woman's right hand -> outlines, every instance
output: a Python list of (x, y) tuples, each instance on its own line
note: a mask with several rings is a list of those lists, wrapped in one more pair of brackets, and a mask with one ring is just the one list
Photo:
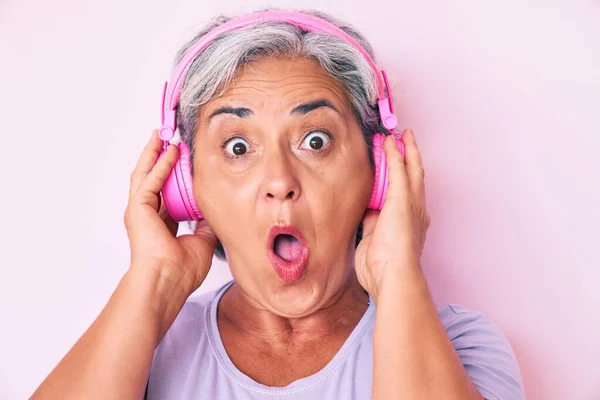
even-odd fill
[(210, 268), (213, 254), (218, 240), (204, 219), (199, 222), (194, 233), (176, 237), (178, 224), (169, 216), (160, 194), (163, 185), (178, 158), (178, 146), (170, 145), (167, 151), (160, 157), (164, 143), (158, 136), (158, 131), (154, 130), (150, 140), (144, 149), (131, 176), (129, 200), (124, 216), (124, 221), (130, 242), (131, 256), (131, 269), (158, 269), (159, 276), (178, 282), (189, 296), (203, 282)]

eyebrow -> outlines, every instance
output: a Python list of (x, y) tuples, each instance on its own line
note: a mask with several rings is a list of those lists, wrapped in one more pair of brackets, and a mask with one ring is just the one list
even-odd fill
[[(302, 116), (307, 114), (310, 112), (323, 107), (329, 108), (338, 113), (340, 112), (335, 108), (331, 102), (325, 99), (321, 99), (319, 100), (313, 101), (299, 105), (290, 112), (290, 115)], [(253, 115), (253, 111), (244, 107), (233, 107), (225, 106), (217, 109), (209, 115), (208, 120), (219, 115), (226, 114), (234, 115), (240, 118), (244, 118)]]
[(294, 108), (290, 113), (290, 115), (301, 115), (299, 116), (305, 115), (314, 110), (320, 108), (324, 107), (329, 108), (338, 113), (340, 112), (331, 104), (331, 102), (325, 99), (322, 99), (314, 101), (308, 103), (302, 104)]
[(209, 115), (208, 120), (209, 120), (218, 115), (227, 114), (235, 115), (240, 118), (244, 118), (249, 116), (253, 114), (253, 111), (247, 108), (241, 107), (232, 107), (224, 106), (226, 107), (221, 107), (216, 110)]

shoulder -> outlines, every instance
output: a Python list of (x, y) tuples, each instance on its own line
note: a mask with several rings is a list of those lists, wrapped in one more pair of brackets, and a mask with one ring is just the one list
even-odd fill
[(207, 335), (208, 325), (210, 323), (209, 314), (212, 303), (216, 296), (217, 290), (189, 297), (175, 319), (175, 320), (164, 336), (161, 340), (155, 351), (152, 368), (153, 375), (160, 375), (165, 374), (167, 370), (175, 369), (173, 367), (189, 364), (193, 360), (188, 358), (199, 351), (206, 351), (209, 347)]
[(173, 323), (156, 348), (154, 354), (147, 387), (146, 398), (182, 398), (186, 388), (183, 384), (190, 375), (190, 371), (201, 371), (212, 354), (209, 336), (210, 322), (209, 314), (211, 310), (211, 306), (216, 299), (219, 289), (205, 293), (191, 296), (185, 303)]
[(155, 350), (151, 367), (147, 389), (147, 398), (163, 398), (176, 397), (179, 392), (183, 377), (188, 376), (190, 371), (195, 371), (200, 369), (204, 366), (199, 364), (210, 358), (211, 349), (208, 331), (210, 322), (209, 316), (211, 305), (216, 298), (219, 289), (197, 295), (192, 295), (185, 303), (173, 323), (164, 336)]
[(519, 366), (509, 340), (499, 326), (482, 313), (457, 304), (450, 304), (438, 309), (439, 316), (454, 347), (464, 367), (474, 383), (486, 399), (494, 400), (499, 399), (505, 400), (524, 399), (523, 386)]
[(184, 305), (178, 314), (175, 320), (159, 344), (158, 349), (176, 342), (180, 345), (182, 340), (190, 341), (192, 342), (198, 339), (200, 335), (203, 335), (207, 328), (208, 320), (208, 315), (212, 301), (216, 298), (216, 290), (197, 295), (194, 295), (187, 299)]

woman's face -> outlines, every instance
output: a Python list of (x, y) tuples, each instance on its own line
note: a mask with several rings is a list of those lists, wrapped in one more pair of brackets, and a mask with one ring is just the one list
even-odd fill
[(223, 245), (232, 274), (240, 288), (260, 307), (285, 317), (298, 317), (310, 314), (320, 308), (345, 285), (353, 266), (354, 244), (357, 227), (368, 204), (373, 184), (373, 174), (369, 162), (368, 150), (343, 86), (327, 74), (316, 61), (305, 59), (281, 60), (273, 59), (247, 65), (241, 70), (224, 95), (209, 102), (202, 108), (197, 126), (194, 171), (194, 196), (202, 212)]

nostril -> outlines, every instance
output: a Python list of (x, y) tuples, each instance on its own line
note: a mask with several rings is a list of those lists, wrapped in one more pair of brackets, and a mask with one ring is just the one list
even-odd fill
[(294, 198), (295, 196), (295, 191), (292, 190), (288, 192), (287, 193), (283, 199), (280, 195), (284, 193), (272, 192), (267, 192), (266, 194), (267, 198), (271, 199), (278, 198), (282, 200), (289, 200)]

